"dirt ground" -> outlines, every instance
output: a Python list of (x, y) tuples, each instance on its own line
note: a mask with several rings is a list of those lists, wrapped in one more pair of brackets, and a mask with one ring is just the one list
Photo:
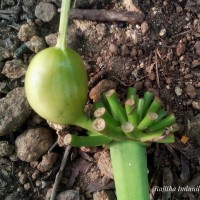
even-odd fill
[[(134, 86), (141, 95), (147, 90), (160, 97), (167, 111), (171, 112), (176, 115), (180, 131), (175, 134), (176, 142), (172, 144), (152, 144), (147, 150), (148, 160), (149, 180), (151, 199), (160, 200), (178, 199), (191, 200), (200, 199), (200, 118), (199, 114), (200, 106), (200, 0), (194, 0), (156, 0), (111, 0), (85, 0), (81, 1), (77, 0), (72, 2), (74, 8), (83, 10), (73, 10), (75, 14), (71, 14), (67, 40), (68, 46), (74, 49), (82, 56), (87, 70), (89, 81), (89, 93), (86, 109), (88, 110), (97, 99), (100, 91), (109, 88), (115, 88), (123, 102), (128, 86)], [(51, 189), (60, 166), (65, 149), (62, 145), (52, 145), (68, 131), (75, 131), (84, 135), (84, 130), (73, 126), (65, 127), (48, 123), (31, 110), (25, 101), (23, 89), (15, 89), (24, 86), (24, 76), (31, 58), (38, 52), (46, 47), (55, 45), (58, 30), (59, 18), (59, 11), (61, 0), (39, 0), (35, 1), (23, 0), (1, 0), (0, 7), (0, 112), (0, 199), (32, 199), (37, 200), (50, 199)], [(101, 147), (93, 148), (72, 148), (63, 174), (58, 193), (57, 199), (77, 199), (111, 200), (115, 199), (114, 184), (108, 149)], [(47, 145), (36, 155), (30, 155), (28, 150), (20, 157), (16, 149), (25, 144), (27, 139), (20, 140), (19, 136), (25, 133), (44, 132), (44, 128), (46, 132), (38, 142), (45, 140)], [(168, 188), (166, 192), (156, 191), (156, 186), (160, 187), (169, 186), (177, 188), (186, 186), (196, 188), (194, 192), (190, 191), (173, 191)], [(116, 11), (114, 19), (105, 19), (105, 14), (101, 13), (103, 8), (105, 12)], [(84, 10), (90, 13), (85, 21), (76, 15)], [(135, 14), (128, 17), (121, 18), (127, 12)], [(95, 17), (98, 11), (103, 17)], [(89, 9), (95, 9), (92, 15)], [(30, 149), (38, 148), (31, 145)], [(106, 84), (101, 84), (103, 79)], [(49, 150), (50, 154), (45, 154)]]

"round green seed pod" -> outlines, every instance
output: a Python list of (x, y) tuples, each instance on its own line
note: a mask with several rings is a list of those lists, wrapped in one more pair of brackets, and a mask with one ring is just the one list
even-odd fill
[(82, 60), (79, 54), (77, 54), (74, 50), (67, 48), (64, 52), (62, 49), (55, 47), (51, 47), (41, 51), (32, 59), (27, 71), (25, 79), (25, 90), (28, 101), (35, 112), (45, 119), (55, 123), (62, 124), (73, 124), (79, 117), (83, 115), (84, 106), (87, 100), (88, 87), (87, 74)]

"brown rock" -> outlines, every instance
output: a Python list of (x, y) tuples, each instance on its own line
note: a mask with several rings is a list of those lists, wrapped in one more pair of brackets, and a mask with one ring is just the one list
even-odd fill
[(197, 41), (194, 46), (195, 46), (195, 50), (197, 51), (195, 51), (198, 56), (200, 56), (200, 41)]
[(111, 160), (110, 156), (109, 151), (105, 149), (106, 150), (103, 150), (100, 154), (98, 158), (97, 165), (99, 168), (101, 172), (101, 174), (106, 176), (112, 179), (113, 179), (113, 174)]
[(57, 10), (55, 6), (53, 4), (45, 2), (41, 2), (36, 6), (35, 13), (35, 14), (37, 18), (43, 20), (41, 21), (47, 22), (51, 21), (56, 14), (57, 14)]
[(185, 51), (185, 44), (181, 41), (180, 40), (177, 46), (176, 51), (177, 56), (181, 56)]
[(129, 54), (129, 50), (127, 46), (126, 45), (122, 45), (121, 48), (121, 54), (124, 56)]
[(68, 191), (64, 191), (58, 194), (56, 199), (59, 200), (80, 200), (80, 196), (78, 191), (74, 190), (66, 190)]
[(149, 26), (147, 22), (148, 21), (143, 21), (141, 25), (141, 31), (144, 36), (149, 30)]
[(134, 86), (138, 91), (142, 89), (143, 87), (143, 82), (141, 81), (139, 81), (135, 83)]
[(118, 46), (114, 44), (110, 44), (109, 49), (110, 53), (115, 55), (120, 53), (120, 50)]
[(55, 46), (57, 42), (58, 33), (53, 33), (55, 34), (52, 34), (45, 36), (45, 40), (48, 45), (51, 46)]
[(194, 109), (200, 110), (200, 100), (196, 100), (198, 101), (193, 101), (192, 104), (193, 108), (196, 108)]
[(37, 128), (33, 129), (30, 129), (25, 132), (17, 137), (16, 142), (15, 140), (16, 150), (17, 155), (22, 161), (31, 162), (36, 161), (49, 150), (53, 143), (52, 135), (50, 131), (51, 130), (49, 130), (45, 128)]
[(188, 84), (186, 87), (186, 92), (191, 99), (192, 97), (192, 99), (196, 97), (197, 95), (197, 91), (195, 87), (191, 84)]
[(46, 48), (46, 43), (44, 39), (40, 37), (36, 36), (33, 36), (30, 41), (26, 42), (26, 46), (32, 51), (36, 53), (37, 53), (45, 48)]
[(100, 98), (101, 93), (104, 92), (105, 92), (111, 89), (116, 89), (116, 83), (112, 81), (104, 79), (102, 80), (93, 88), (92, 89), (89, 94), (90, 100), (91, 98), (94, 102), (99, 100)]
[(116, 197), (113, 191), (105, 190), (101, 190), (103, 191), (98, 191), (94, 193), (93, 194), (93, 200), (116, 200)]
[(25, 75), (26, 70), (26, 66), (23, 62), (23, 61), (18, 59), (14, 59), (10, 61), (6, 61), (6, 62), (3, 68), (2, 73), (3, 74), (7, 77), (10, 78), (19, 78)]
[(32, 23), (29, 23), (25, 24), (21, 25), (21, 26), (18, 33), (18, 37), (21, 41), (25, 41), (23, 42), (30, 40), (35, 34), (36, 36), (36, 28), (34, 24)]
[(58, 156), (57, 153), (51, 152), (47, 154), (45, 154), (42, 158), (42, 160), (37, 167), (38, 170), (42, 172), (45, 172), (51, 169), (53, 165), (56, 161)]
[(14, 146), (9, 144), (7, 141), (0, 141), (0, 156), (8, 156), (12, 154), (14, 150)]
[(25, 121), (28, 117), (31, 111), (31, 109), (25, 96), (24, 88), (16, 88), (7, 94), (5, 98), (0, 99), (0, 114), (1, 118), (0, 123), (0, 136), (6, 135), (7, 134), (12, 133), (18, 129)]

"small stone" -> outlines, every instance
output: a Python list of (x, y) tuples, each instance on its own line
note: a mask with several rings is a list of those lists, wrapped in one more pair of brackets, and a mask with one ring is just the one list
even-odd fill
[(45, 48), (46, 48), (46, 44), (44, 39), (40, 37), (36, 36), (33, 36), (30, 41), (26, 42), (26, 46), (32, 51), (36, 53), (37, 53)]
[(34, 162), (30, 162), (30, 166), (33, 168), (36, 168), (38, 166), (39, 162), (37, 161), (32, 161)]
[(177, 56), (181, 56), (185, 51), (185, 44), (181, 41), (180, 41), (177, 46), (176, 51)]
[(25, 24), (21, 25), (21, 26), (18, 33), (18, 37), (21, 41), (25, 42), (29, 40), (35, 35), (36, 35), (36, 28), (34, 24), (32, 23), (29, 23)]
[(19, 179), (19, 181), (23, 186), (25, 184), (28, 179), (27, 175), (26, 174), (22, 174)]
[(35, 11), (35, 16), (45, 22), (50, 22), (57, 13), (57, 9), (56, 8), (53, 4), (44, 2), (41, 2), (36, 6)]
[(176, 6), (176, 10), (177, 14), (181, 13), (183, 10), (184, 9), (180, 6)]
[(200, 100), (195, 100), (197, 101), (193, 101), (192, 104), (193, 108), (198, 109), (196, 110), (200, 110)]
[(141, 81), (139, 81), (135, 83), (134, 86), (138, 91), (142, 89), (143, 87), (143, 82)]
[(103, 150), (100, 154), (98, 158), (97, 165), (99, 168), (101, 172), (101, 174), (106, 176), (112, 179), (113, 179), (113, 173), (111, 161), (110, 155), (108, 150), (104, 149), (106, 150)]
[(14, 150), (14, 146), (9, 144), (7, 141), (0, 141), (0, 156), (4, 157), (2, 156), (8, 156), (12, 154)]
[(106, 190), (101, 190), (103, 191), (98, 191), (93, 193), (93, 200), (116, 200), (116, 196), (115, 195), (112, 191)]
[(58, 36), (58, 33), (53, 33), (55, 34), (52, 34), (45, 36), (45, 40), (49, 47), (50, 46), (52, 47), (56, 45)]
[(100, 81), (96, 86), (92, 88), (89, 94), (90, 99), (91, 99), (95, 102), (99, 100), (101, 96), (101, 93), (105, 92), (111, 89), (116, 89), (116, 83), (112, 81), (104, 79)]
[(149, 26), (147, 22), (148, 21), (143, 21), (141, 25), (141, 29), (142, 35), (145, 35), (149, 30)]
[(200, 65), (200, 61), (198, 60), (193, 60), (192, 63), (192, 67), (194, 68)]
[(175, 92), (177, 96), (181, 96), (183, 92), (183, 90), (178, 86), (175, 87)]
[(23, 161), (29, 162), (36, 161), (43, 155), (47, 152), (52, 145), (53, 144), (53, 140), (52, 136), (51, 131), (45, 128), (37, 128), (33, 129), (30, 129), (19, 135), (15, 141), (16, 148), (16, 152), (19, 158)]
[(99, 64), (102, 62), (103, 58), (99, 56), (97, 59), (96, 63)]
[(195, 52), (199, 57), (200, 55), (200, 41), (197, 41), (194, 46), (196, 51)]
[(186, 92), (188, 96), (192, 99), (194, 99), (197, 95), (197, 91), (195, 87), (191, 84), (188, 84), (186, 87)]
[(30, 190), (31, 186), (30, 183), (26, 183), (25, 185), (24, 183), (24, 188), (26, 191)]
[(23, 62), (22, 60), (18, 59), (12, 59), (14, 60), (6, 61), (6, 62), (3, 68), (2, 73), (3, 74), (7, 77), (10, 78), (19, 78), (25, 75), (26, 71), (26, 66)]
[(114, 44), (110, 44), (109, 49), (110, 53), (115, 55), (120, 53), (119, 47), (118, 46)]
[(192, 79), (193, 78), (193, 74), (189, 73), (191, 74), (186, 74), (184, 77), (184, 79)]
[(51, 169), (53, 165), (56, 161), (58, 156), (57, 153), (51, 152), (47, 154), (45, 154), (42, 158), (42, 160), (37, 167), (38, 170), (42, 172), (45, 172)]
[(12, 162), (15, 162), (19, 161), (19, 160), (16, 153), (14, 153), (10, 155), (9, 158)]
[(162, 28), (159, 33), (159, 36), (162, 37), (166, 35), (166, 29), (164, 28)]
[(137, 51), (134, 47), (131, 52), (131, 56), (135, 57), (137, 55)]
[(124, 56), (129, 54), (129, 50), (127, 46), (126, 45), (122, 45), (121, 48), (121, 54)]
[(42, 183), (40, 180), (37, 180), (35, 183), (35, 184), (37, 187), (41, 187)]
[(35, 170), (35, 171), (32, 175), (32, 179), (35, 180), (39, 177), (40, 173), (40, 171), (39, 170)]
[(0, 114), (1, 118), (0, 123), (0, 136), (6, 135), (15, 131), (23, 124), (28, 117), (31, 111), (30, 105), (29, 105), (27, 100), (25, 96), (24, 88), (19, 88), (16, 88), (7, 94), (5, 98), (0, 99)]
[(80, 200), (80, 196), (78, 191), (74, 190), (69, 190), (61, 192), (57, 195), (57, 198), (55, 199), (60, 200)]

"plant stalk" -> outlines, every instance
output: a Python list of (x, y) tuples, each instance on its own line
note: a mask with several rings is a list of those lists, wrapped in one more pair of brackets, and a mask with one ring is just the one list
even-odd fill
[(69, 13), (71, 0), (62, 0), (61, 10), (60, 15), (59, 32), (57, 42), (56, 47), (61, 48), (63, 50), (67, 49), (66, 48), (66, 36), (68, 25)]
[(114, 175), (115, 184), (117, 195), (118, 200), (149, 200), (149, 192), (147, 171), (147, 164), (146, 147), (136, 142), (128, 141), (122, 141), (120, 142), (115, 142), (111, 143), (110, 148), (110, 149), (112, 164)]

